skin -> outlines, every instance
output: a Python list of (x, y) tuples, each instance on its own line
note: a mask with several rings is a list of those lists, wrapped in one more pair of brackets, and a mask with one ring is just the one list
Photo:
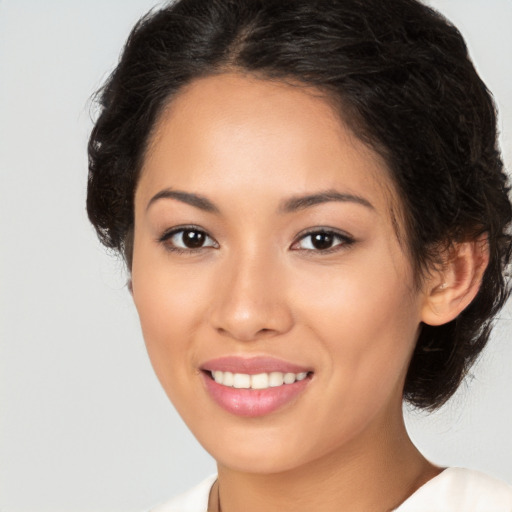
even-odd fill
[[(228, 73), (193, 81), (175, 97), (161, 117), (152, 136), (136, 192), (132, 290), (151, 362), (167, 395), (201, 444), (218, 461), (219, 485), (213, 489), (210, 508), (216, 509), (219, 489), (222, 511), (322, 510), (381, 511), (393, 509), (440, 470), (424, 460), (407, 435), (402, 418), (402, 390), (409, 361), (423, 318), (444, 323), (444, 303), (439, 299), (450, 285), (435, 290), (443, 277), (433, 273), (426, 287), (415, 288), (411, 261), (396, 237), (391, 212), (401, 207), (387, 168), (379, 156), (357, 139), (317, 91)], [(200, 365), (209, 359), (229, 355), (272, 356), (314, 369), (314, 374), (304, 392), (297, 399), (271, 414), (255, 418), (238, 417), (220, 408), (205, 391)], [(207, 234), (205, 246), (183, 254), (171, 249), (182, 242), (180, 235), (162, 242), (162, 234), (175, 226), (192, 225)], [(285, 213), (280, 206), (288, 199), (327, 191), (352, 196), (350, 200), (330, 200)], [(314, 249), (304, 231), (321, 231), (320, 227), (338, 232), (329, 251)], [(168, 195), (169, 189), (206, 197), (218, 211), (207, 211)], [(429, 306), (433, 295), (436, 299), (436, 312)]]

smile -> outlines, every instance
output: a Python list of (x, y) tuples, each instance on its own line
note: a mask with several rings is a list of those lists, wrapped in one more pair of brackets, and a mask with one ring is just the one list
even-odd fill
[(226, 411), (234, 415), (244, 417), (258, 417), (272, 413), (299, 400), (309, 387), (313, 379), (314, 373), (313, 368), (268, 356), (244, 357), (234, 355), (222, 357), (204, 362), (199, 367), (206, 393), (216, 404)]
[(210, 372), (213, 379), (216, 383), (220, 385), (237, 389), (245, 389), (262, 390), (292, 384), (297, 381), (302, 381), (308, 376), (308, 372), (293, 373), (289, 372), (285, 373), (279, 372), (260, 373), (253, 375), (242, 373), (235, 373), (217, 370)]

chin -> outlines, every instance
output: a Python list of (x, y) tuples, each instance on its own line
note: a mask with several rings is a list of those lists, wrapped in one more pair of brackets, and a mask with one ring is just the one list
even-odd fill
[(251, 428), (246, 425), (239, 428), (227, 427), (223, 429), (212, 429), (208, 432), (193, 432), (202, 445), (217, 462), (221, 466), (233, 471), (255, 474), (272, 474), (285, 472), (296, 468), (316, 458), (315, 453), (315, 446), (308, 447), (306, 442), (288, 428)]
[(255, 446), (253, 450), (237, 450), (236, 452), (232, 450), (226, 450), (221, 453), (212, 454), (219, 465), (233, 471), (242, 473), (259, 474), (274, 474), (287, 472), (301, 465), (300, 461), (296, 460), (282, 451), (271, 451), (260, 446)]

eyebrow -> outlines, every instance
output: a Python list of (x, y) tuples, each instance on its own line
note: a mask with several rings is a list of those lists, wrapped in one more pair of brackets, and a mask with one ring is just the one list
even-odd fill
[(220, 211), (210, 200), (203, 196), (197, 194), (168, 189), (164, 189), (153, 196), (146, 207), (146, 212), (152, 204), (161, 199), (174, 199), (190, 205), (207, 212), (219, 214)]
[(375, 210), (374, 206), (366, 199), (357, 195), (341, 193), (335, 190), (329, 190), (309, 195), (292, 197), (283, 202), (280, 207), (279, 210), (284, 213), (289, 213), (308, 208), (320, 204), (328, 202), (350, 202), (362, 205), (372, 210)]
[[(375, 211), (374, 206), (366, 199), (357, 195), (341, 193), (334, 190), (327, 190), (327, 191), (306, 195), (291, 197), (280, 204), (278, 211), (281, 213), (290, 213), (308, 208), (320, 204), (330, 202), (349, 202), (359, 204)], [(181, 191), (169, 189), (164, 189), (153, 196), (148, 203), (146, 207), (146, 211), (157, 201), (161, 199), (174, 199), (210, 213), (220, 214), (220, 210), (215, 204), (205, 197), (197, 194)]]

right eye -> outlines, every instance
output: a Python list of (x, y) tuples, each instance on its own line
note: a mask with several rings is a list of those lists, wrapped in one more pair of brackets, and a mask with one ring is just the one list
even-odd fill
[(198, 251), (205, 248), (212, 247), (217, 248), (218, 244), (204, 231), (198, 228), (192, 227), (181, 227), (171, 229), (165, 232), (159, 239), (166, 249), (172, 252), (183, 253), (189, 253)]

